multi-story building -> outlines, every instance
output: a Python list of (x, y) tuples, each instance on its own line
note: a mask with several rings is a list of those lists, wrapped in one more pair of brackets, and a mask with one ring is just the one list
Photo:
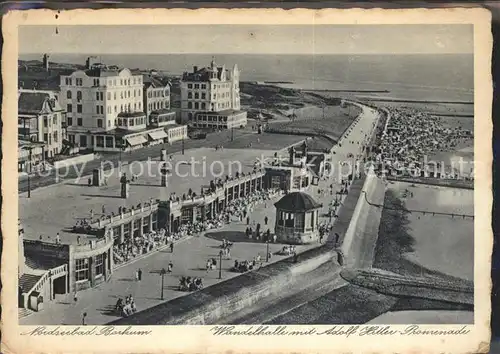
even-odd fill
[(243, 127), (247, 124), (247, 113), (240, 110), (239, 79), (239, 71), (236, 65), (230, 70), (226, 69), (225, 65), (219, 67), (213, 60), (210, 65), (211, 66), (200, 68), (194, 65), (192, 73), (184, 72), (181, 84), (181, 118), (182, 122), (189, 122), (192, 126), (197, 127), (220, 129)]
[[(148, 84), (149, 90), (144, 89), (144, 78), (142, 74), (134, 74), (128, 69), (119, 69), (115, 67), (94, 64), (93, 68), (85, 70), (78, 70), (67, 76), (61, 76), (61, 100), (67, 108), (67, 128), (68, 140), (82, 148), (86, 148), (96, 151), (109, 151), (132, 150), (159, 143), (168, 142), (169, 129), (158, 123), (169, 122), (175, 123), (175, 113), (164, 108), (171, 104), (165, 86), (161, 88)], [(147, 103), (156, 108), (148, 114), (156, 113), (156, 123), (150, 122), (147, 113)], [(149, 92), (154, 92), (150, 101), (147, 96)]]
[[(20, 90), (18, 98), (18, 134), (20, 139), (34, 143), (44, 143), (43, 144), (43, 151), (42, 155), (43, 159), (49, 159), (60, 153), (62, 146), (63, 135), (62, 128), (62, 122), (64, 118), (64, 111), (61, 106), (56, 95), (53, 91)], [(37, 144), (38, 147), (42, 145)]]
[[(119, 115), (134, 114), (146, 124), (146, 116), (143, 111), (143, 75), (134, 75), (129, 69), (113, 70), (102, 67), (96, 67), (88, 70), (78, 70), (67, 76), (62, 75), (60, 81), (61, 90), (60, 95), (61, 102), (66, 109), (66, 117), (68, 140), (73, 143), (79, 144), (80, 147), (101, 150), (97, 143), (114, 131), (119, 125)], [(117, 148), (113, 137), (111, 147), (109, 138), (105, 146), (112, 149)], [(133, 121), (130, 127), (135, 126)]]
[[(160, 81), (153, 77), (149, 75), (144, 75), (143, 78), (144, 86), (143, 91), (143, 100), (144, 110), (149, 120), (150, 118), (150, 114), (155, 111), (170, 111), (170, 85), (163, 85)], [(175, 111), (171, 113), (175, 115)]]

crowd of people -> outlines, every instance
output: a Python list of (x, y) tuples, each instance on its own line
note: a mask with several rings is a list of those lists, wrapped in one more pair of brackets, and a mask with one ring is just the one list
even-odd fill
[(115, 309), (121, 316), (126, 317), (127, 317), (137, 312), (137, 308), (135, 304), (135, 302), (131, 294), (123, 300), (122, 298), (118, 298), (117, 303), (116, 301)]
[(424, 168), (423, 163), (426, 157), (430, 159), (429, 155), (439, 152), (446, 152), (451, 151), (460, 144), (469, 142), (473, 136), (472, 131), (460, 127), (451, 128), (444, 125), (441, 118), (429, 114), (415, 109), (404, 109), (388, 108), (390, 115), (390, 119), (386, 131), (383, 133), (378, 145), (372, 150), (374, 153), (373, 159), (386, 170), (413, 172), (420, 175)]

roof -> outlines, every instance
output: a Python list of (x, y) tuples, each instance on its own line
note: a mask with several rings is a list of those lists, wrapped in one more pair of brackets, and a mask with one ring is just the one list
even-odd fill
[(60, 106), (54, 95), (48, 92), (38, 91), (21, 91), (19, 95), (18, 102), (18, 114), (26, 114), (26, 113), (30, 114), (49, 113), (58, 111), (62, 111)]
[(120, 118), (135, 117), (142, 117), (146, 115), (144, 112), (122, 112), (118, 114), (119, 119)]
[(85, 70), (86, 75), (90, 77), (109, 77), (118, 76), (120, 71), (118, 70), (113, 70), (101, 68), (95, 68), (91, 69)]
[(157, 79), (149, 75), (143, 75), (143, 80), (144, 86), (146, 89), (150, 87), (157, 88), (164, 87), (167, 85), (164, 85)]
[(302, 192), (293, 192), (286, 195), (274, 204), (276, 208), (289, 211), (302, 212), (319, 208), (323, 205), (314, 200), (309, 194)]
[(157, 109), (159, 110), (155, 110), (150, 113), (151, 114), (166, 114), (170, 113), (175, 114), (176, 112), (172, 110), (168, 109)]

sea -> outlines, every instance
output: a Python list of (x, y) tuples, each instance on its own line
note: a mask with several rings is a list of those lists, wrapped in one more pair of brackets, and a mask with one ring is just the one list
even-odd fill
[[(275, 81), (288, 82), (283, 86), (315, 90), (387, 90), (390, 97), (406, 99), (472, 101), (474, 88), (474, 65), (473, 54), (353, 55), (311, 55), (241, 54), (117, 54), (108, 55), (92, 54), (63, 54), (51, 53), (50, 61), (62, 63), (83, 64), (88, 56), (95, 55), (99, 61), (108, 65), (116, 65), (130, 68), (153, 69), (175, 75), (179, 75), (186, 71), (191, 71), (196, 64), (198, 67), (207, 66), (213, 58), (219, 66), (223, 64), (230, 69), (236, 64), (241, 72), (240, 77), (241, 81)], [(20, 59), (26, 60), (41, 59), (41, 54), (20, 55)]]

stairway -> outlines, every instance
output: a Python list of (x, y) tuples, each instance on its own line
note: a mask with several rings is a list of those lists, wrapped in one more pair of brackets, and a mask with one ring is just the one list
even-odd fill
[(41, 277), (40, 275), (23, 274), (19, 280), (19, 286), (22, 290), (23, 292), (27, 292), (33, 288), (33, 287), (38, 281)]
[(18, 308), (18, 318), (20, 319), (24, 317), (26, 317), (33, 313), (33, 311), (29, 309), (25, 308)]

